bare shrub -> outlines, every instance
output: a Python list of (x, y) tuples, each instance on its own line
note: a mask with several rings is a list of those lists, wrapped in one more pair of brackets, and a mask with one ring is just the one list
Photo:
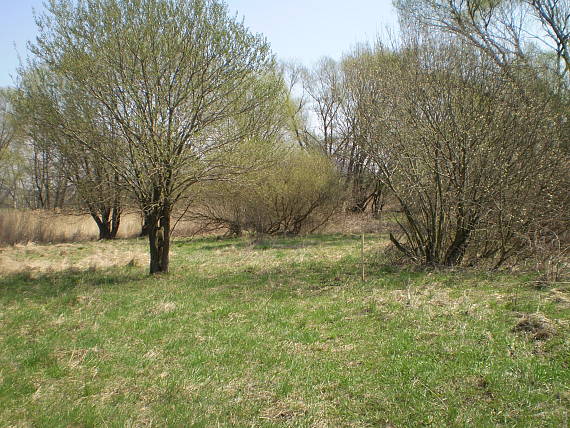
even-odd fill
[(374, 161), (379, 179), (385, 183), (399, 203), (404, 218), (398, 218), (401, 234), (392, 234), (391, 239), (395, 246), (409, 258), (426, 265), (455, 266), (467, 260), (471, 263), (489, 259), (496, 268), (526, 245), (524, 239), (528, 232), (536, 229), (558, 211), (551, 196), (561, 190), (556, 183), (566, 163), (561, 149), (563, 134), (560, 124), (564, 122), (551, 98), (543, 96), (540, 88), (530, 83), (524, 87), (506, 76), (489, 61), (469, 47), (453, 41), (427, 40), (395, 52), (380, 49), (366, 57), (367, 67), (362, 70), (376, 80), (379, 87), (375, 96), (360, 102), (367, 116), (372, 117), (375, 128), (372, 138), (363, 143)]
[[(491, 88), (502, 89), (488, 112), (481, 112), (481, 124), (491, 117), (499, 125), (496, 130), (484, 129), (482, 135), (496, 135), (495, 143), (489, 148), (497, 172), (502, 172), (491, 184), (489, 197), (483, 200), (465, 252), (469, 264), (484, 260), (491, 266), (497, 268), (506, 263), (535, 263), (545, 281), (558, 281), (566, 271), (570, 245), (570, 218), (568, 214), (570, 206), (570, 167), (568, 130), (570, 54), (568, 30), (570, 3), (563, 1), (509, 1), (487, 2), (452, 0), (398, 0), (394, 3), (400, 15), (402, 27), (410, 39), (452, 38), (472, 47), (473, 53), (464, 58), (476, 57), (487, 64), (477, 76)], [(432, 115), (436, 124), (443, 116), (438, 113)], [(471, 68), (470, 61), (465, 61), (460, 67)], [(502, 149), (505, 153), (501, 158), (494, 158)], [(450, 57), (450, 64), (459, 62)]]

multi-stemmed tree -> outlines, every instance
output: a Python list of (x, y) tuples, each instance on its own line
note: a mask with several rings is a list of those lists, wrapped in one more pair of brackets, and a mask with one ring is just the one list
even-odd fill
[(564, 162), (560, 148), (565, 137), (557, 125), (564, 121), (551, 98), (547, 97), (530, 81), (523, 90), (488, 59), (467, 45), (456, 41), (432, 40), (410, 45), (398, 52), (378, 50), (367, 68), (362, 71), (377, 82), (377, 88), (362, 104), (363, 113), (370, 118), (370, 138), (363, 141), (363, 146), (373, 161), (379, 178), (393, 194), (403, 214), (397, 219), (402, 237), (391, 236), (393, 243), (405, 254), (422, 264), (454, 266), (460, 264), (467, 255), (471, 260), (490, 259), (498, 266), (519, 249), (525, 234), (539, 224), (544, 213), (549, 213), (553, 206), (551, 196)]
[(218, 0), (87, 0), (77, 3), (67, 0), (49, 0), (47, 14), (38, 18), (40, 35), (30, 49), (36, 60), (73, 88), (74, 93), (86, 98), (101, 111), (101, 121), (110, 120), (117, 131), (112, 141), (96, 141), (86, 136), (92, 131), (69, 121), (61, 121), (62, 131), (82, 144), (106, 162), (143, 209), (148, 221), (151, 273), (168, 271), (172, 211), (176, 205), (187, 197), (191, 186), (203, 180), (219, 178), (219, 171), (229, 171), (223, 161), (255, 123), (244, 119), (250, 112), (271, 101), (281, 88), (277, 79), (267, 78), (273, 69), (273, 60), (268, 43), (260, 36), (251, 34), (243, 24), (230, 16), (224, 3)]
[(119, 176), (107, 162), (92, 147), (108, 145), (116, 143), (116, 125), (106, 117), (98, 104), (76, 92), (74, 88), (41, 66), (29, 67), (21, 77), (18, 90), (13, 98), (14, 109), (21, 135), (30, 141), (34, 151), (46, 152), (58, 160), (57, 164), (67, 187), (71, 187), (74, 198), (91, 216), (99, 227), (99, 239), (112, 239), (116, 237), (124, 204)]

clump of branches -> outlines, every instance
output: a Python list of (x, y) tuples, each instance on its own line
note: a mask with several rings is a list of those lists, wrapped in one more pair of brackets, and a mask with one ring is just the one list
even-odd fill
[(399, 203), (402, 215), (396, 219), (401, 231), (399, 236), (391, 235), (392, 243), (407, 257), (425, 265), (455, 266), (464, 262), (475, 263), (488, 259), (496, 268), (527, 245), (527, 235), (559, 215), (561, 201), (555, 195), (560, 191), (564, 168), (567, 163), (563, 150), (565, 117), (550, 96), (545, 96), (543, 88), (529, 81), (515, 81), (492, 62), (467, 45), (452, 39), (422, 40), (404, 47), (400, 52), (391, 52), (378, 48), (363, 71), (379, 77), (377, 91), (360, 101), (365, 114), (374, 118), (374, 136), (363, 143), (377, 170), (377, 176), (390, 190)]
[[(388, 102), (408, 104), (404, 109), (387, 109), (404, 119), (401, 132), (408, 135), (420, 149), (408, 152), (407, 171), (416, 183), (404, 195), (416, 194), (412, 205), (406, 197), (400, 199), (404, 216), (401, 220), (402, 236), (393, 238), (394, 245), (408, 256), (426, 264), (487, 263), (495, 269), (508, 261), (515, 262), (531, 256), (536, 260), (560, 260), (568, 256), (570, 223), (569, 166), (568, 112), (569, 108), (568, 76), (569, 64), (568, 45), (569, 3), (564, 1), (483, 1), (397, 0), (395, 4), (400, 14), (402, 33), (400, 49), (389, 53), (401, 64), (404, 57), (413, 58), (406, 66), (395, 65), (403, 91), (398, 99), (390, 96)], [(430, 148), (433, 160), (421, 175), (416, 168), (425, 161), (421, 146)], [(441, 155), (453, 139), (459, 159)], [(449, 181), (461, 184), (452, 198), (440, 189), (449, 190)], [(423, 174), (433, 185), (425, 187), (425, 181), (416, 181)], [(391, 171), (399, 181), (402, 175), (396, 166)], [(454, 228), (439, 227), (455, 220)], [(455, 201), (447, 207), (439, 199)], [(473, 143), (466, 146), (456, 143), (462, 140)], [(391, 158), (385, 150), (382, 162)], [(415, 123), (413, 132), (408, 132), (410, 123)], [(442, 169), (451, 160), (452, 169)], [(451, 245), (441, 244), (451, 236)]]

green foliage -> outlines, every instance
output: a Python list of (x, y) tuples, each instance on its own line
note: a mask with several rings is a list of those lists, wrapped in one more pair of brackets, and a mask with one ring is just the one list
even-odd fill
[(326, 222), (340, 204), (341, 194), (339, 179), (330, 161), (319, 153), (296, 148), (280, 148), (273, 144), (254, 142), (243, 144), (243, 152), (235, 158), (260, 159), (260, 167), (241, 176), (239, 180), (206, 185), (201, 188), (201, 195), (192, 212), (193, 217), (211, 224), (228, 227), (230, 234), (241, 234), (244, 230), (262, 234), (297, 234), (313, 230)]

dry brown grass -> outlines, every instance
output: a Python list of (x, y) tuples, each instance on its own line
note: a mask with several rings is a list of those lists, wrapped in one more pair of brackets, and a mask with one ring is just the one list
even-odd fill
[(375, 218), (369, 213), (355, 214), (343, 212), (335, 215), (322, 227), (318, 231), (319, 233), (330, 234), (341, 233), (339, 234), (381, 233), (391, 232), (395, 228), (392, 218), (393, 213), (389, 212), (383, 213), (380, 219)]
[[(141, 245), (140, 241), (120, 241), (111, 246), (103, 242), (92, 242), (87, 247), (74, 243), (97, 240), (99, 233), (96, 223), (89, 215), (81, 214), (59, 213), (52, 211), (33, 210), (22, 211), (8, 210), (0, 210), (0, 275), (24, 273), (34, 275), (71, 270), (81, 271), (102, 269), (112, 267), (130, 265), (147, 266), (148, 256), (145, 245)], [(136, 213), (131, 213), (122, 216), (118, 237), (123, 239), (136, 237), (140, 234), (141, 226), (140, 216)], [(190, 221), (180, 220), (174, 232), (174, 236), (180, 237), (200, 234), (199, 225)]]
[(35, 243), (21, 244), (0, 248), (0, 276), (25, 273), (33, 277), (49, 273), (69, 271), (94, 271), (114, 267), (129, 266), (145, 266), (149, 263), (145, 245), (140, 240), (119, 240), (112, 243), (102, 241), (92, 242), (87, 245), (68, 243), (63, 243), (48, 245), (39, 245)]
[[(0, 245), (8, 245), (32, 243), (61, 243), (96, 240), (99, 234), (97, 225), (89, 215), (81, 214), (58, 213), (53, 211), (37, 210), (28, 210), (24, 211), (7, 209), (0, 211)], [(137, 236), (140, 232), (140, 217), (136, 214), (127, 214), (122, 217), (118, 237), (125, 238)]]
[[(96, 223), (89, 215), (83, 214), (61, 213), (45, 210), (24, 210), (0, 209), (0, 246), (31, 243), (44, 244), (66, 243), (98, 240), (99, 233)], [(137, 237), (141, 230), (141, 220), (138, 212), (122, 215), (119, 231), (117, 237), (123, 239)], [(183, 219), (178, 221), (173, 236), (182, 237), (202, 235), (201, 226), (195, 222)], [(178, 220), (175, 215), (174, 220)]]

